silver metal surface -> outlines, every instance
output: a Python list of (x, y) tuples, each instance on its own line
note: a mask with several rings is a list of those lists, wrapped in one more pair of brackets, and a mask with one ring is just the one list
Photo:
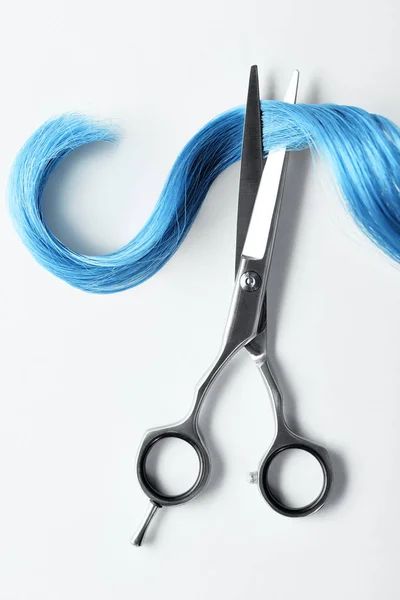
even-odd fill
[(252, 484), (254, 484), (258, 482), (258, 471), (253, 471), (248, 474), (248, 482)]
[[(229, 313), (220, 351), (213, 364), (200, 381), (196, 388), (194, 400), (192, 407), (186, 418), (170, 426), (148, 430), (145, 435), (140, 446), (137, 461), (137, 474), (139, 482), (143, 490), (151, 500), (162, 506), (178, 505), (194, 498), (203, 490), (208, 481), (210, 472), (210, 459), (209, 454), (198, 427), (198, 416), (204, 400), (211, 386), (222, 369), (235, 354), (249, 342), (257, 336), (261, 311), (266, 289), (266, 278), (260, 274), (261, 283), (256, 291), (246, 291), (241, 287), (240, 282), (243, 274), (250, 271), (263, 274), (267, 264), (266, 260), (256, 261), (249, 259), (242, 258), (236, 279)], [(180, 438), (191, 445), (197, 453), (199, 461), (199, 470), (197, 478), (192, 487), (183, 493), (176, 495), (167, 495), (156, 489), (148, 476), (146, 462), (150, 451), (158, 441), (168, 437)]]
[(249, 271), (251, 272), (246, 272), (242, 275), (240, 280), (240, 284), (243, 290), (250, 292), (255, 291), (260, 287), (261, 283), (261, 279), (259, 275), (253, 271)]
[[(284, 148), (269, 153), (260, 181), (257, 194), (253, 208), (244, 245), (242, 252), (244, 256), (256, 259), (261, 259), (265, 255), (268, 243), (272, 251), (273, 242), (270, 241), (270, 232), (274, 225), (273, 221), (276, 216), (276, 206), (279, 201), (284, 183), (285, 173), (285, 165), (288, 155)], [(299, 77), (299, 73), (297, 70), (293, 72), (285, 97), (285, 102), (294, 104), (296, 102)]]
[[(267, 330), (265, 326), (257, 337), (246, 347), (258, 368), (271, 398), (275, 422), (275, 436), (269, 449), (261, 460), (257, 475), (253, 474), (253, 482), (258, 484), (259, 489), (264, 498), (273, 509), (284, 516), (294, 517), (307, 516), (319, 510), (326, 502), (333, 483), (333, 469), (329, 454), (325, 448), (295, 434), (288, 426), (285, 419), (283, 408), (282, 395), (270, 367), (267, 357)], [(269, 470), (275, 458), (281, 453), (291, 449), (298, 449), (308, 452), (319, 462), (323, 477), (323, 483), (319, 495), (310, 503), (305, 506), (294, 508), (283, 504), (272, 490), (268, 480)]]
[[(299, 436), (290, 430), (286, 423), (283, 410), (282, 396), (267, 359), (267, 310), (266, 293), (260, 319), (258, 336), (245, 346), (259, 370), (271, 397), (276, 427), (275, 437), (267, 453), (262, 458), (257, 475), (251, 474), (252, 482), (257, 484), (263, 496), (273, 509), (283, 515), (293, 517), (306, 516), (319, 510), (326, 501), (333, 483), (333, 470), (330, 458), (326, 449)], [(242, 254), (263, 255), (266, 262), (264, 276), (267, 281), (274, 247), (289, 154), (283, 150), (269, 154), (256, 195), (253, 199), (253, 209), (249, 211), (251, 198), (243, 195), (243, 200), (247, 205), (248, 222), (242, 219), (241, 227), (249, 227)], [(268, 473), (274, 459), (281, 453), (290, 449), (300, 449), (313, 455), (320, 464), (323, 476), (323, 484), (319, 495), (308, 505), (298, 508), (287, 507), (274, 495), (268, 481)], [(299, 71), (294, 71), (283, 101), (291, 103), (296, 103), (299, 78)], [(239, 196), (239, 213), (242, 199)]]
[[(281, 394), (269, 367), (266, 354), (266, 289), (280, 208), (287, 163), (287, 153), (283, 150), (269, 154), (263, 174), (262, 133), (257, 68), (251, 68), (244, 132), (237, 233), (236, 279), (221, 348), (214, 362), (197, 385), (191, 410), (183, 420), (169, 426), (151, 429), (146, 432), (139, 449), (137, 460), (137, 474), (140, 485), (152, 504), (138, 535), (134, 539), (135, 545), (139, 545), (158, 507), (182, 504), (194, 498), (203, 491), (209, 479), (211, 466), (210, 456), (198, 426), (199, 413), (208, 391), (223, 368), (240, 349), (246, 347), (259, 369), (272, 398), (276, 422), (276, 435), (271, 447), (262, 459), (256, 480), (264, 499), (279, 513), (289, 516), (302, 516), (318, 510), (324, 504), (332, 483), (332, 469), (326, 450), (294, 434), (287, 426), (284, 418)], [(268, 471), (275, 456), (288, 448), (298, 448), (308, 451), (320, 462), (324, 475), (324, 485), (320, 495), (313, 503), (300, 509), (292, 509), (281, 504), (274, 496), (268, 485)], [(152, 448), (162, 439), (169, 437), (179, 438), (191, 445), (196, 452), (199, 460), (199, 469), (196, 481), (187, 491), (177, 495), (166, 495), (155, 487), (147, 473), (147, 459)], [(294, 102), (296, 97), (299, 73), (295, 72), (291, 80), (286, 98)], [(268, 220), (260, 226), (250, 217), (256, 209), (262, 215), (268, 214)], [(249, 246), (256, 248), (252, 256), (245, 255), (245, 248)]]
[(263, 153), (261, 112), (259, 91), (258, 70), (256, 66), (252, 66), (250, 73), (245, 119), (242, 148), (238, 203), (235, 272), (238, 270), (253, 208), (259, 185), (264, 166)]
[(137, 533), (131, 538), (131, 543), (135, 546), (140, 547), (145, 535), (150, 524), (157, 511), (162, 507), (154, 502), (150, 500), (149, 506), (142, 524), (139, 529)]

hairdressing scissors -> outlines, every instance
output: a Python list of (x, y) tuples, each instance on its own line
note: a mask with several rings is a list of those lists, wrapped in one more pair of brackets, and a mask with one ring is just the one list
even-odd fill
[[(259, 370), (272, 400), (275, 422), (275, 436), (269, 449), (261, 460), (257, 474), (252, 476), (265, 500), (274, 510), (283, 515), (293, 517), (307, 516), (323, 507), (332, 486), (333, 472), (329, 455), (326, 449), (295, 434), (286, 423), (283, 410), (282, 396), (267, 359), (267, 280), (270, 267), (282, 197), (288, 158), (286, 149), (271, 150), (264, 164), (262, 138), (262, 127), (257, 66), (252, 66), (250, 75), (242, 151), (237, 228), (236, 276), (232, 298), (221, 348), (216, 359), (197, 386), (191, 411), (184, 419), (173, 425), (147, 430), (140, 446), (137, 459), (137, 474), (140, 485), (150, 501), (150, 506), (140, 530), (131, 540), (134, 545), (140, 546), (148, 526), (157, 510), (162, 507), (182, 504), (194, 498), (203, 491), (209, 479), (211, 464), (210, 456), (198, 425), (199, 412), (210, 387), (228, 362), (240, 349), (246, 348)], [(323, 476), (323, 484), (319, 494), (313, 501), (305, 506), (297, 508), (286, 506), (273, 491), (268, 481), (268, 472), (275, 457), (288, 449), (301, 449), (313, 455), (320, 464)], [(199, 471), (195, 482), (186, 492), (175, 495), (166, 495), (159, 490), (148, 475), (146, 462), (152, 448), (161, 440), (168, 437), (178, 438), (190, 444), (196, 452), (199, 463)], [(299, 73), (294, 71), (284, 101), (290, 103), (296, 103)]]

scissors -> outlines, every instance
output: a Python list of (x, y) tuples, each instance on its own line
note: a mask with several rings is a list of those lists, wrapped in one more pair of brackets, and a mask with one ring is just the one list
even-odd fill
[[(210, 477), (211, 458), (200, 430), (198, 420), (203, 401), (215, 380), (233, 356), (242, 348), (246, 348), (257, 366), (271, 397), (275, 422), (275, 436), (270, 447), (261, 460), (257, 474), (251, 474), (266, 502), (277, 512), (288, 517), (306, 516), (319, 510), (326, 501), (332, 486), (333, 478), (332, 464), (326, 449), (297, 435), (288, 426), (284, 417), (282, 395), (267, 359), (267, 280), (270, 267), (282, 198), (288, 159), (288, 153), (285, 148), (269, 152), (266, 162), (263, 156), (261, 112), (257, 66), (252, 66), (250, 74), (242, 151), (237, 228), (236, 275), (233, 293), (226, 326), (220, 350), (215, 361), (197, 385), (193, 404), (188, 416), (173, 425), (147, 430), (140, 446), (137, 458), (137, 474), (140, 485), (150, 501), (150, 505), (139, 531), (131, 540), (134, 545), (140, 546), (151, 520), (159, 508), (182, 504), (198, 496), (205, 488)], [(295, 508), (285, 505), (272, 489), (268, 480), (268, 472), (275, 458), (288, 449), (298, 449), (308, 452), (319, 462), (323, 476), (323, 483), (319, 495), (307, 505)], [(197, 479), (187, 491), (176, 495), (167, 495), (159, 490), (148, 474), (147, 461), (150, 452), (156, 444), (166, 438), (177, 438), (190, 444), (197, 454), (199, 465)], [(299, 77), (299, 71), (294, 71), (283, 101), (290, 103), (296, 103)]]

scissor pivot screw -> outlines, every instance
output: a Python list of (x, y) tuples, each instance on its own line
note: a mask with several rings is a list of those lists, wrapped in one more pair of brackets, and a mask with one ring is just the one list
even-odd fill
[(240, 285), (244, 291), (253, 292), (258, 290), (261, 284), (261, 277), (256, 272), (252, 271), (248, 271), (243, 274), (240, 279)]

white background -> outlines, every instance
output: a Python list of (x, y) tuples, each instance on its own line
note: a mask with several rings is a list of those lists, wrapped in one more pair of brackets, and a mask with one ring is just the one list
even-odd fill
[(398, 73), (400, 4), (394, 0), (364, 1), (287, 0), (283, 2), (222, 0), (184, 1), (29, 0), (3, 4), (0, 31), (2, 128), (0, 248), (2, 259), (0, 330), (0, 600), (126, 600), (135, 598), (320, 600), (398, 599), (399, 521), (400, 271), (357, 231), (322, 171), (312, 167), (307, 152), (292, 157), (270, 281), (270, 352), (292, 416), (303, 434), (327, 446), (333, 453), (337, 482), (330, 502), (318, 515), (293, 521), (275, 514), (246, 479), (270, 443), (273, 431), (269, 402), (258, 374), (245, 352), (236, 358), (210, 394), (201, 423), (215, 462), (211, 485), (201, 497), (184, 506), (163, 510), (141, 550), (128, 543), (148, 504), (135, 478), (134, 457), (145, 428), (181, 419), (191, 402), (194, 385), (217, 352), (232, 287), (239, 166), (232, 167), (216, 181), (186, 241), (163, 271), (139, 288), (111, 296), (93, 296), (73, 289), (38, 266), (19, 241), (11, 225), (5, 204), (6, 182), (12, 161), (24, 141), (47, 117), (75, 109), (119, 123), (125, 133), (119, 145), (78, 151), (53, 177), (46, 195), (47, 217), (56, 234), (80, 252), (105, 253), (125, 244), (142, 226), (181, 147), (209, 118), (244, 101), (250, 64), (259, 64), (263, 97), (281, 98), (293, 67), (301, 70), (299, 101), (353, 104), (400, 122), (400, 91)]

